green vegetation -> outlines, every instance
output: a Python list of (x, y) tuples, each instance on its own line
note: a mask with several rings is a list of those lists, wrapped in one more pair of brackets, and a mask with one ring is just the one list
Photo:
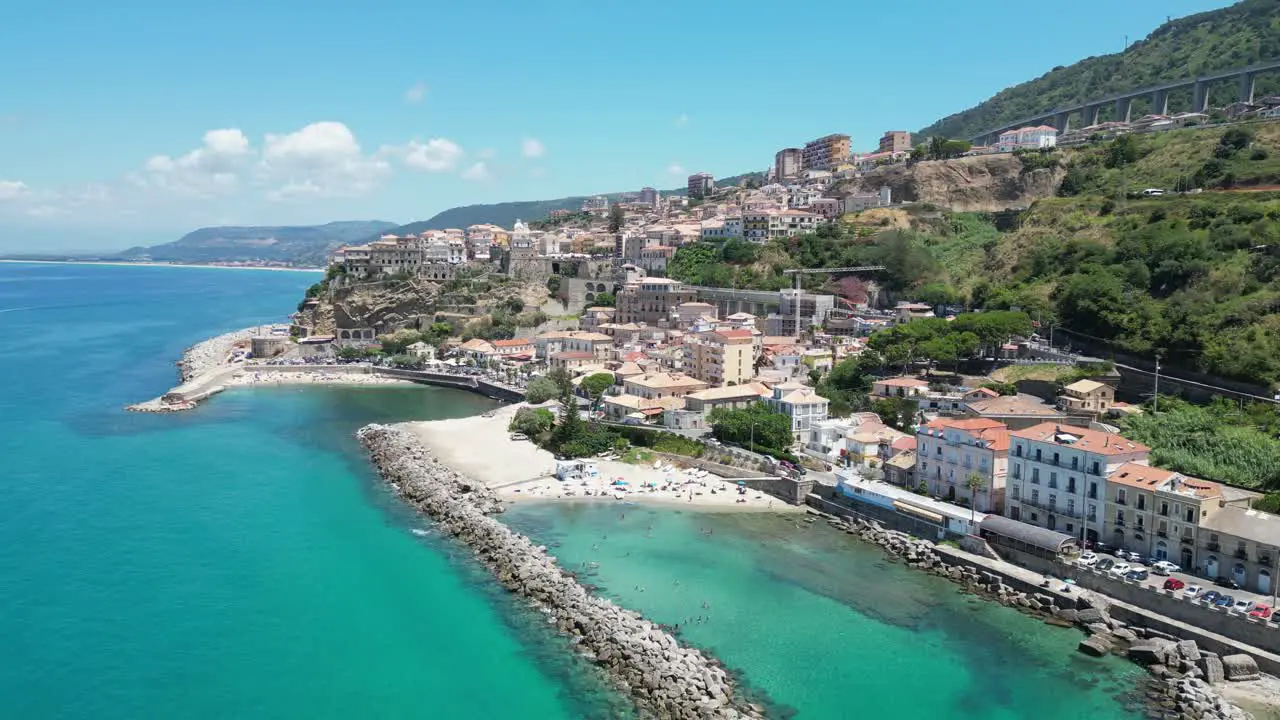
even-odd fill
[(545, 442), (544, 434), (548, 434), (554, 425), (555, 415), (550, 410), (543, 408), (521, 407), (515, 414), (509, 424), (508, 431), (522, 433), (536, 442)]
[[(1091, 57), (1067, 67), (1057, 67), (1033, 80), (1005, 89), (977, 106), (942, 119), (920, 131), (921, 136), (969, 137), (1056, 107), (1069, 106), (1127, 90), (1243, 66), (1280, 56), (1280, 6), (1272, 0), (1245, 0), (1229, 7), (1172, 20), (1120, 53)], [(1211, 104), (1220, 106), (1236, 100), (1234, 83), (1221, 83), (1211, 88)], [(1260, 97), (1280, 91), (1280, 76), (1262, 75), (1257, 80), (1256, 93)], [(1171, 93), (1170, 108), (1190, 106), (1189, 88)], [(1152, 110), (1146, 98), (1133, 102), (1132, 117), (1140, 117)]]
[(712, 435), (719, 441), (777, 457), (792, 458), (788, 450), (793, 440), (790, 419), (785, 415), (773, 411), (763, 403), (758, 402), (748, 407), (734, 410), (717, 407), (707, 416), (712, 428)]
[(950, 321), (939, 318), (923, 319), (899, 325), (874, 333), (868, 341), (868, 346), (881, 354), (887, 366), (904, 368), (917, 361), (924, 360), (955, 366), (961, 361), (982, 355), (989, 355), (1013, 336), (1025, 336), (1031, 334), (1032, 324), (1026, 313), (1006, 311), (989, 311), (980, 313), (962, 313)]
[(605, 292), (597, 295), (590, 305), (594, 307), (614, 307), (616, 303), (616, 298), (613, 293)]
[(1152, 447), (1152, 464), (1206, 479), (1254, 489), (1280, 490), (1280, 440), (1275, 436), (1280, 428), (1280, 416), (1272, 406), (1263, 404), (1239, 405), (1223, 400), (1204, 406), (1196, 406), (1176, 399), (1160, 397), (1159, 414), (1146, 413), (1129, 417), (1121, 421), (1124, 435)]
[(526, 402), (533, 404), (541, 404), (558, 396), (559, 392), (559, 387), (553, 379), (544, 375), (536, 378), (529, 382), (525, 389), (526, 393)]
[(590, 375), (582, 379), (581, 384), (581, 388), (587, 395), (591, 401), (593, 410), (598, 408), (601, 400), (606, 390), (615, 384), (615, 378), (612, 373), (602, 372)]
[(871, 411), (877, 414), (884, 424), (904, 432), (913, 432), (918, 405), (915, 400), (907, 398), (887, 398), (874, 401), (871, 406)]
[(939, 160), (957, 158), (972, 149), (972, 143), (964, 140), (949, 139), (938, 134), (929, 138), (928, 142), (918, 144), (913, 148), (910, 156), (912, 160)]
[(618, 434), (593, 421), (589, 422), (581, 417), (571, 380), (566, 372), (553, 370), (547, 377), (555, 384), (560, 404), (559, 422), (553, 426), (540, 445), (560, 457), (573, 458), (594, 456), (626, 444)]

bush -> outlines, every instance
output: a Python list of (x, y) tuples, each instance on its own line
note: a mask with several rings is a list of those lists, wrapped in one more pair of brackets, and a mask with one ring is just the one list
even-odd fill
[(542, 376), (531, 381), (526, 388), (526, 401), (532, 404), (539, 404), (555, 398), (560, 392), (559, 388), (553, 379), (546, 376)]
[(1256, 148), (1250, 155), (1250, 160), (1255, 161), (1262, 161), (1268, 159), (1269, 154), (1264, 148)]
[(521, 407), (515, 414), (509, 424), (508, 431), (522, 433), (531, 438), (538, 438), (545, 433), (549, 433), (554, 425), (555, 418), (554, 413), (545, 408)]

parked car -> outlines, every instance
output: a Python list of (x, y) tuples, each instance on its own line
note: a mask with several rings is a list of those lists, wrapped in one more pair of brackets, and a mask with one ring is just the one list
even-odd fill
[(1226, 576), (1221, 576), (1214, 581), (1216, 585), (1233, 590), (1237, 590), (1241, 588), (1234, 580)]
[(1215, 607), (1232, 608), (1235, 604), (1235, 599), (1233, 596), (1224, 594), (1219, 596), (1217, 600), (1213, 603)]
[(1149, 575), (1148, 569), (1144, 567), (1138, 566), (1129, 570), (1124, 576), (1126, 580), (1135, 581), (1142, 581), (1148, 579)]
[(1182, 569), (1177, 565), (1166, 560), (1159, 560), (1151, 564), (1151, 571), (1159, 575), (1169, 575)]
[(1095, 567), (1097, 570), (1105, 572), (1111, 569), (1115, 562), (1112, 558), (1103, 558), (1098, 561)]
[(1250, 617), (1258, 618), (1264, 620), (1273, 617), (1273, 612), (1271, 607), (1265, 604), (1258, 604), (1248, 613)]
[[(1162, 586), (1164, 590), (1168, 590), (1172, 591), (1183, 590), (1186, 586), (1185, 582), (1176, 578), (1171, 577), (1166, 579)], [(1195, 596), (1194, 591), (1190, 595)]]
[(1249, 614), (1258, 604), (1254, 601), (1241, 599), (1236, 601), (1232, 608), (1237, 612)]
[(1107, 572), (1114, 577), (1119, 578), (1124, 577), (1124, 575), (1130, 571), (1131, 567), (1127, 562), (1116, 562)]
[(1214, 605), (1221, 596), (1221, 594), (1213, 590), (1209, 590), (1202, 593), (1197, 599), (1209, 605)]
[(1142, 195), (1146, 197), (1151, 197), (1160, 196), (1164, 195), (1165, 190), (1157, 188), (1147, 188), (1142, 191)]
[(527, 434), (519, 433), (512, 433), (510, 437), (511, 441), (523, 441), (528, 440)]
[(1077, 565), (1084, 567), (1090, 567), (1096, 565), (1099, 559), (1095, 553), (1091, 551), (1085, 551), (1076, 561)]

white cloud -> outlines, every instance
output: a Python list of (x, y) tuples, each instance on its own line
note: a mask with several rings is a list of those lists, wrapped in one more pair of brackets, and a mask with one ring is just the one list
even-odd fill
[(404, 99), (406, 103), (413, 104), (419, 104), (424, 100), (427, 92), (427, 87), (424, 82), (419, 81), (404, 92)]
[(480, 161), (473, 164), (461, 173), (462, 177), (469, 180), (478, 181), (486, 181), (492, 178), (487, 165), (484, 161)]
[(673, 124), (678, 127), (682, 127), (687, 125), (689, 123), (690, 119), (688, 115), (682, 113), (673, 120)]
[(676, 162), (672, 162), (667, 169), (667, 172), (672, 175), (685, 175), (686, 171), (681, 165)]
[(403, 146), (385, 146), (380, 150), (380, 154), (398, 157), (403, 164), (409, 167), (430, 172), (440, 172), (454, 169), (464, 155), (463, 149), (453, 141), (443, 138), (433, 138), (424, 143), (415, 139)]
[(341, 122), (323, 121), (310, 124), (291, 134), (266, 136), (259, 169), (262, 180), (275, 188), (268, 192), (268, 199), (279, 200), (301, 197), (349, 197), (363, 194), (371, 190), (390, 169), (390, 165), (380, 157), (365, 155), (351, 130)]
[(240, 175), (251, 163), (253, 152), (248, 138), (238, 129), (219, 129), (206, 132), (199, 147), (176, 158), (166, 155), (155, 155), (146, 162), (144, 175), (133, 174), (127, 179), (137, 185), (160, 187), (186, 194), (209, 195), (229, 192), (237, 187)]
[(545, 153), (545, 147), (542, 142), (534, 138), (523, 138), (521, 145), (521, 151), (523, 156), (527, 158), (535, 158), (542, 157)]
[(26, 184), (20, 181), (6, 180), (0, 180), (0, 201), (15, 199), (28, 193), (29, 190)]

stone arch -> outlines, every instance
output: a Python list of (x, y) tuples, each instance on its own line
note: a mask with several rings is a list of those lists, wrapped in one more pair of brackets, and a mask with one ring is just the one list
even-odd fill
[(1272, 580), (1270, 571), (1265, 568), (1259, 569), (1256, 591), (1262, 594), (1272, 594)]
[(350, 331), (346, 330), (340, 330), (340, 339), (350, 339)]
[(1163, 540), (1158, 540), (1155, 549), (1155, 557), (1159, 560), (1168, 560), (1168, 554), (1167, 543)]
[(595, 295), (591, 292), (587, 292), (584, 299), (587, 303), (591, 302), (595, 299)]
[(1219, 562), (1216, 556), (1211, 555), (1207, 560), (1205, 573), (1208, 578), (1213, 579), (1218, 579)]
[(1247, 572), (1243, 563), (1235, 563), (1231, 572), (1231, 579), (1236, 582), (1236, 584), (1243, 588), (1247, 578)]
[(374, 331), (371, 329), (365, 329), (363, 332), (364, 339), (374, 339), (375, 335)]

